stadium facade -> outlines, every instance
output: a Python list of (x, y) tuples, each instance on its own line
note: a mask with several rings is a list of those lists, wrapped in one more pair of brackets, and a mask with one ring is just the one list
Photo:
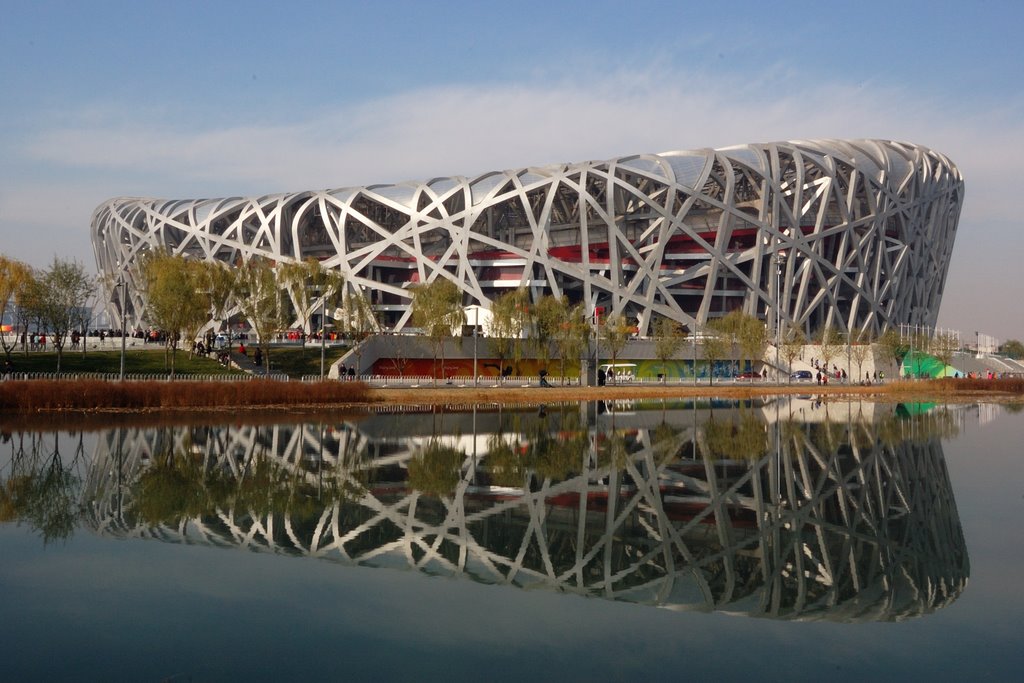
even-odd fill
[[(589, 311), (626, 315), (646, 334), (656, 316), (667, 316), (694, 330), (735, 309), (763, 318), (770, 328), (797, 326), (809, 334), (830, 325), (844, 332), (876, 334), (900, 324), (935, 326), (963, 198), (963, 177), (949, 158), (919, 145), (881, 140), (811, 140), (628, 156), (614, 159), (491, 172), (475, 177), (438, 177), (426, 181), (241, 198), (178, 200), (116, 197), (98, 206), (91, 219), (92, 239), (98, 266), (111, 282), (128, 278), (128, 324), (144, 324), (144, 303), (133, 266), (139, 254), (161, 247), (186, 257), (242, 263), (259, 256), (280, 263), (314, 258), (345, 275), (346, 287), (367, 294), (383, 325), (399, 332), (410, 324), (411, 286), (441, 277), (455, 281), (463, 291), (465, 304), (488, 305), (502, 293), (525, 285), (534, 299), (552, 293), (586, 305)], [(119, 297), (110, 290), (108, 302), (118, 320)]]

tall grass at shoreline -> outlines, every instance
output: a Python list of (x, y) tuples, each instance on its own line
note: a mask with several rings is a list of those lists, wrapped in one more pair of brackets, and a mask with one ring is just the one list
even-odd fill
[(315, 383), (281, 382), (271, 380), (238, 382), (222, 381), (215, 382), (167, 381), (137, 382), (112, 382), (97, 380), (41, 380), (21, 381), (13, 380), (0, 383), (0, 412), (31, 413), (60, 411), (193, 409), (234, 407), (245, 408), (280, 407), (363, 402), (368, 401), (368, 388), (362, 382), (325, 382)]
[[(281, 382), (270, 380), (230, 382), (166, 381), (128, 382), (80, 379), (76, 380), (9, 380), (0, 382), (0, 413), (15, 415), (74, 412), (254, 409), (279, 409), (340, 406), (381, 401), (382, 390), (375, 390), (360, 382)], [(518, 389), (503, 388), (484, 390), (441, 388), (399, 389), (402, 393), (420, 397), (424, 403), (460, 401), (531, 401), (544, 402), (552, 400), (624, 399), (672, 395), (741, 395), (749, 397), (799, 393), (834, 396), (869, 395), (884, 400), (916, 400), (982, 397), (1021, 399), (1024, 395), (1024, 378), (994, 379), (950, 379), (915, 381), (897, 381), (880, 385), (779, 386), (719, 385), (712, 387), (586, 387), (555, 389)]]

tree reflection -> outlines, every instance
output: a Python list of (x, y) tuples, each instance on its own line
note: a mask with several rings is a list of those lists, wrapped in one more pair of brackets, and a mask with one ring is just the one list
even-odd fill
[[(102, 533), (224, 545), (326, 558), (370, 566), (405, 566), (434, 574), (467, 575), (479, 581), (545, 588), (685, 609), (725, 610), (775, 618), (894, 619), (925, 614), (953, 601), (966, 584), (969, 565), (940, 441), (956, 431), (959, 418), (953, 411), (810, 404), (734, 405), (705, 403), (633, 405), (602, 413), (576, 405), (466, 412), (391, 414), (350, 423), (124, 430), (103, 435), (86, 484), (89, 526)], [(3, 483), (0, 510), (6, 519), (24, 519), (57, 538), (62, 508), (74, 519), (78, 499), (71, 480), (49, 485), (51, 512), (38, 515), (27, 502), (46, 479), (52, 460), (39, 457), (30, 468), (20, 459)]]
[(712, 416), (704, 426), (705, 440), (708, 456), (713, 459), (741, 459), (757, 460), (767, 452), (767, 435), (764, 423), (748, 409), (742, 408), (735, 414), (725, 418)]
[(79, 445), (71, 464), (65, 464), (61, 453), (59, 435), (53, 435), (52, 447), (41, 434), (18, 434), (16, 443), (12, 442), (11, 472), (0, 488), (0, 521), (24, 521), (43, 538), (44, 544), (70, 538), (76, 528), (79, 506), (79, 492), (81, 480), (71, 467), (79, 460), (81, 442), (79, 434)]
[(465, 455), (454, 448), (442, 444), (435, 440), (431, 440), (422, 452), (408, 461), (408, 480), (411, 487), (427, 495), (440, 496), (450, 495), (456, 488), (461, 478), (461, 468)]

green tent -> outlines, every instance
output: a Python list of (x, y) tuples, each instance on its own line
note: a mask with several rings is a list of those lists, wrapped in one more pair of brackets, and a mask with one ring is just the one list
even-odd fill
[(907, 377), (908, 373), (912, 377), (925, 377), (930, 378), (951, 377), (957, 374), (963, 375), (955, 367), (945, 364), (934, 356), (918, 351), (909, 352), (904, 358), (900, 370), (901, 377)]

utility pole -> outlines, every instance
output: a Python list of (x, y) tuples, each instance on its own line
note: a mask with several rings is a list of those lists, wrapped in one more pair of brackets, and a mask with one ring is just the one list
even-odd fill
[(325, 311), (326, 299), (326, 295), (322, 295), (321, 302), (321, 329), (320, 333), (321, 349), (320, 376), (320, 380), (323, 382), (325, 370), (325, 347), (326, 325)]
[(125, 363), (126, 341), (126, 309), (127, 287), (127, 279), (122, 273), (117, 284), (121, 290), (121, 303), (120, 307), (121, 317), (121, 352), (119, 380), (123, 382), (125, 377)]

